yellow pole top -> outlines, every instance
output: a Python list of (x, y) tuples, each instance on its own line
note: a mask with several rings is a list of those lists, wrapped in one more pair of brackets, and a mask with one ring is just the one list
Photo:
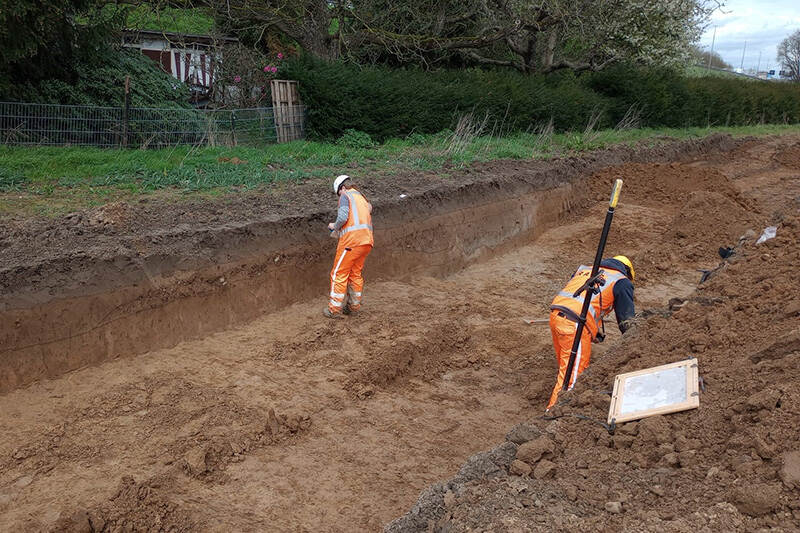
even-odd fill
[(622, 179), (616, 179), (613, 188), (609, 205), (610, 208), (616, 208), (622, 187), (623, 181)]

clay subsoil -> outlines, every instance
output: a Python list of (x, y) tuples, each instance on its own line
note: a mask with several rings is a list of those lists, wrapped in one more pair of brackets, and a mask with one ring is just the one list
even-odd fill
[[(376, 206), (403, 211), (396, 196), (407, 191), (429, 206), (447, 205), (458, 192), (475, 204), (466, 185), (485, 183), (479, 192), (520, 189), (527, 193), (567, 186), (577, 200), (572, 205), (560, 197), (550, 229), (527, 232), (508, 246), (475, 252), (449, 266), (388, 271), (367, 280), (365, 312), (338, 322), (321, 319), (324, 294), (310, 300), (306, 292), (236, 321), (214, 322), (213, 333), (193, 335), (142, 353), (97, 353), (80, 360), (21, 384), (0, 397), (0, 531), (363, 531), (534, 531), (545, 530), (714, 531), (800, 528), (800, 378), (800, 302), (796, 294), (800, 199), (799, 136), (734, 141), (726, 138), (641, 152), (613, 152), (550, 164), (518, 162), (484, 164), (435, 184), (423, 174), (385, 185), (364, 183)], [(272, 210), (251, 199), (211, 213), (202, 204), (179, 214), (148, 206), (117, 206), (56, 221), (15, 220), (0, 249), (5, 312), (21, 312), (65, 298), (98, 296), (138, 282), (126, 261), (147, 236), (142, 259), (161, 257), (161, 269), (204, 268), (235, 252), (242, 223), (310, 224), (332, 217), (330, 198), (301, 185), (282, 192), (291, 200)], [(636, 263), (638, 326), (624, 338), (611, 326), (605, 343), (595, 346), (592, 366), (547, 420), (540, 418), (556, 372), (548, 327), (526, 325), (521, 318), (545, 318), (550, 300), (578, 264), (591, 262), (611, 183), (618, 176), (626, 181), (608, 245), (609, 254), (626, 253)], [(595, 421), (605, 419), (614, 374), (678, 360), (697, 356), (704, 383), (700, 409), (620, 426), (612, 436)], [(755, 240), (766, 225), (777, 225), (778, 237), (756, 246)], [(197, 315), (214, 315), (215, 307), (194, 303)], [(723, 262), (717, 248), (734, 246), (734, 254)], [(698, 269), (717, 270), (702, 285)], [(298, 269), (296, 274), (317, 291), (311, 276)], [(378, 266), (403, 253), (375, 257)], [(425, 243), (411, 250), (419, 262)], [(178, 302), (171, 287), (165, 302)], [(68, 308), (58, 318), (69, 323)]]

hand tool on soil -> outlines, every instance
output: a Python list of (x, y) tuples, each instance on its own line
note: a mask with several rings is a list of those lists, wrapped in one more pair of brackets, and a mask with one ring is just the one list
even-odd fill
[(586, 292), (574, 339), (565, 375), (563, 390), (568, 390), (579, 346), (592, 296), (606, 281), (598, 274), (608, 235), (623, 183), (623, 179), (617, 179), (613, 187), (605, 220), (589, 280), (572, 295), (576, 298), (582, 292)]

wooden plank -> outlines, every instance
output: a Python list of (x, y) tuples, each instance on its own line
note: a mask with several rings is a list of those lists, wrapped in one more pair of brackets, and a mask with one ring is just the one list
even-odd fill
[[(662, 414), (668, 414), (700, 407), (699, 406), (699, 370), (696, 358), (686, 360), (623, 374), (617, 375), (615, 379), (613, 392), (607, 421), (610, 425), (613, 421), (616, 424)], [(621, 410), (625, 391), (626, 382), (629, 378), (679, 367), (686, 367), (686, 399), (682, 402), (645, 410), (622, 414)]]
[(289, 125), (291, 119), (287, 104), (287, 82), (283, 81), (281, 84), (281, 105), (283, 118), (282, 129), (282, 142), (287, 142), (291, 139), (289, 133)]
[(291, 119), (287, 104), (287, 92), (288, 82), (284, 79), (281, 84), (281, 105), (283, 118), (282, 133), (283, 142), (287, 142), (291, 140), (289, 133), (289, 126)]
[(294, 89), (292, 81), (287, 81), (286, 87), (287, 105), (287, 109), (289, 117), (289, 121), (287, 125), (287, 132), (288, 140), (295, 140), (294, 116), (293, 101), (293, 95)]
[(288, 94), (288, 103), (290, 112), (291, 124), (290, 122), (291, 140), (296, 140), (300, 138), (298, 127), (297, 107), (298, 93), (298, 82), (294, 81), (290, 81), (288, 84), (289, 93)]
[(283, 120), (281, 102), (281, 85), (280, 80), (273, 80), (271, 83), (271, 88), (273, 96), (273, 109), (275, 120), (275, 126), (276, 142), (280, 143), (283, 141), (282, 136), (282, 126)]
[(292, 140), (291, 135), (291, 110), (288, 104), (289, 98), (289, 82), (284, 80), (283, 87), (283, 91), (282, 98), (283, 96), (284, 115), (285, 119), (284, 126), (284, 141), (287, 142)]
[(270, 80), (270, 87), (272, 107), (272, 112), (273, 124), (275, 129), (276, 139), (277, 141), (278, 120), (277, 103), (276, 84), (276, 80)]

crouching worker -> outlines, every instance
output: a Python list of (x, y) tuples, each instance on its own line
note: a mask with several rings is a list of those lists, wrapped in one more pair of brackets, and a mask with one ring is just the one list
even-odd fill
[[(577, 378), (589, 365), (591, 354), (591, 342), (603, 342), (605, 336), (602, 318), (614, 310), (620, 331), (624, 334), (628, 329), (635, 314), (634, 303), (634, 271), (631, 261), (625, 256), (616, 256), (611, 259), (604, 259), (600, 265), (600, 271), (603, 275), (604, 282), (592, 296), (571, 376), (569, 378), (569, 389), (572, 389)], [(583, 303), (586, 293), (582, 292), (579, 296), (573, 297), (574, 292), (583, 286), (590, 277), (592, 268), (588, 266), (581, 266), (564, 288), (552, 301), (549, 321), (558, 367), (558, 376), (547, 407), (548, 411), (557, 402), (559, 393), (562, 389)]]
[(331, 275), (329, 303), (323, 314), (329, 318), (342, 318), (342, 314), (350, 314), (360, 310), (364, 283), (362, 273), (365, 260), (373, 245), (373, 235), (371, 218), (372, 206), (361, 193), (357, 191), (348, 175), (340, 175), (334, 181), (333, 190), (339, 197), (337, 220), (327, 225), (333, 236), (338, 238), (338, 244)]

